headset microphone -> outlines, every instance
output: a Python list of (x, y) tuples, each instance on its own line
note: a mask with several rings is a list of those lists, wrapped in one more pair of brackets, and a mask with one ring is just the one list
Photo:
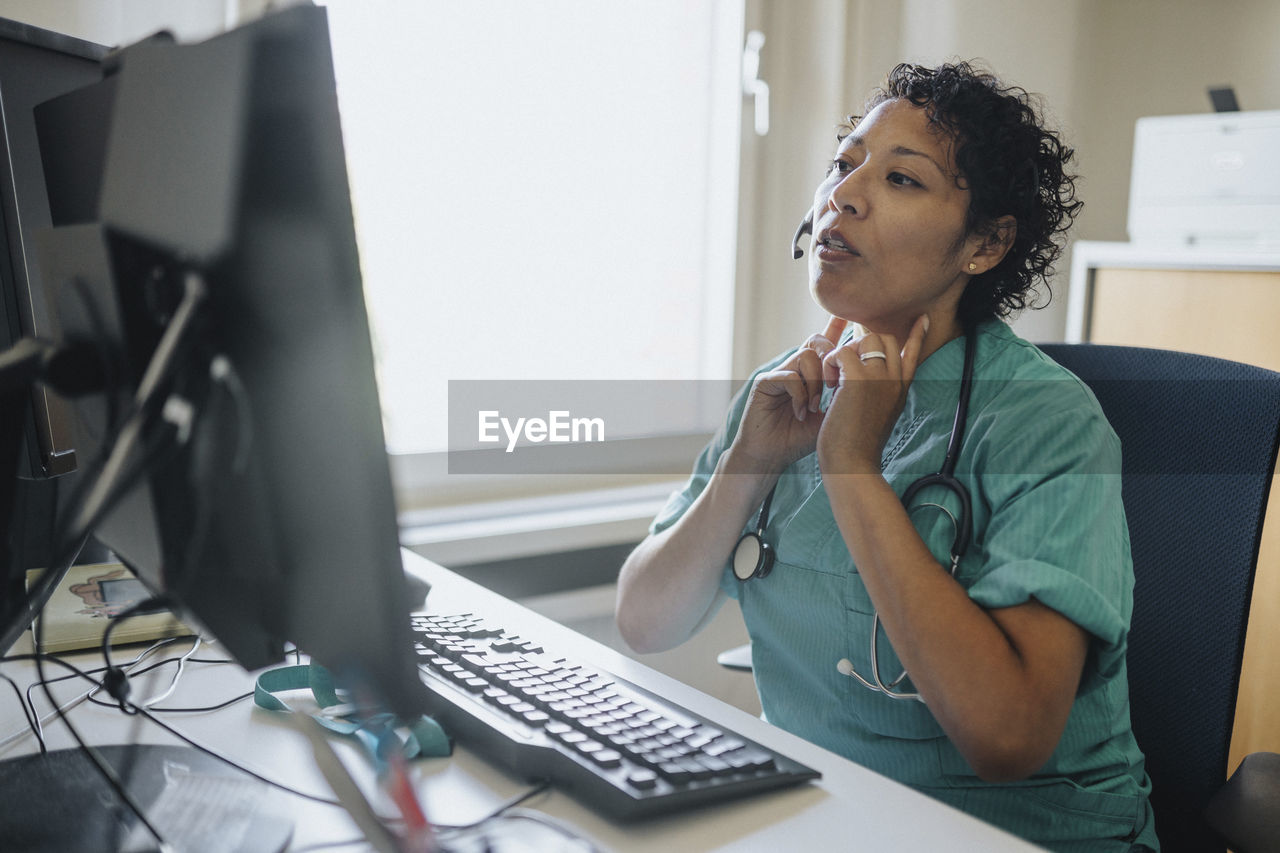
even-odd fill
[(800, 245), (804, 237), (812, 234), (813, 226), (813, 215), (811, 211), (802, 221), (796, 231), (793, 237), (792, 253), (794, 259), (801, 259), (804, 253), (804, 248)]

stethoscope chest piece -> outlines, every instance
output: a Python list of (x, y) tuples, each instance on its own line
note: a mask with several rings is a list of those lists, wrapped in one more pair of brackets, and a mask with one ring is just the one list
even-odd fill
[(734, 550), (732, 563), (735, 576), (741, 581), (766, 578), (771, 571), (775, 557), (775, 552), (761, 537), (757, 532), (747, 532), (740, 538)]
[(738, 541), (734, 549), (732, 563), (735, 576), (742, 582), (767, 577), (773, 567), (775, 556), (774, 550), (763, 538), (768, 521), (769, 508), (777, 485), (765, 497), (757, 522), (757, 530), (744, 533)]

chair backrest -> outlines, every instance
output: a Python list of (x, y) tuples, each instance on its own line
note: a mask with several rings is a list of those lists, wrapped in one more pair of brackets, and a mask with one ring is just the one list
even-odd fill
[(1215, 358), (1153, 349), (1084, 344), (1042, 345), (1042, 350), (1090, 385), (1122, 443), (1122, 491), (1131, 540), (1135, 577), (1134, 607), (1128, 651), (1132, 725), (1152, 779), (1157, 831), (1166, 852), (1224, 850), (1201, 818), (1207, 800), (1225, 781), (1245, 633), (1263, 519), (1280, 433), (1280, 373)]

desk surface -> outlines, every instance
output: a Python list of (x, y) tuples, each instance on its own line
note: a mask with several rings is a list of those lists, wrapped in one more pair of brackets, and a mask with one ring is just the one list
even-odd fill
[[(430, 611), (482, 613), (521, 633), (573, 649), (582, 660), (642, 686), (823, 772), (821, 781), (670, 817), (629, 824), (610, 823), (558, 791), (541, 794), (524, 805), (567, 823), (602, 849), (648, 851), (828, 849), (845, 837), (866, 849), (945, 849), (951, 851), (1017, 851), (1037, 849), (1023, 841), (787, 733), (544, 618), (407, 551), (406, 568), (431, 582)], [(167, 716), (164, 720), (194, 739), (270, 777), (297, 788), (329, 797), (330, 790), (313, 762), (307, 740), (281, 715), (259, 709), (247, 700), (217, 712)], [(465, 823), (486, 815), (502, 801), (527, 789), (527, 784), (496, 769), (458, 745), (452, 758), (418, 760), (411, 769), (428, 816), (440, 823)], [(174, 743), (173, 737), (142, 720), (85, 703), (70, 713), (74, 724), (92, 743)], [(235, 666), (193, 665), (167, 706), (209, 704), (251, 689), (252, 677)], [(295, 848), (359, 837), (350, 819), (339, 809), (275, 793), (296, 819)], [(0, 759), (34, 752), (38, 747), (30, 734), (4, 740), (26, 728), (15, 700), (0, 700)], [(377, 799), (376, 786), (363, 756), (338, 739), (334, 748), (371, 799)], [(134, 696), (152, 695), (168, 683), (168, 668), (150, 684), (146, 675), (134, 683)], [(46, 738), (51, 749), (73, 745), (63, 725), (47, 723)], [(22, 684), (35, 678), (28, 664), (11, 663), (2, 670)], [(62, 683), (54, 694), (70, 699), (81, 688)], [(101, 658), (85, 655), (86, 666)]]

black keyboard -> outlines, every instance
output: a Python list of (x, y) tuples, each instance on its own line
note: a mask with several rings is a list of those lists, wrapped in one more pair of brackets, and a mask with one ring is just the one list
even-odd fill
[(453, 738), (507, 770), (530, 779), (546, 779), (604, 815), (623, 820), (646, 817), (819, 778), (820, 773), (634, 685), (578, 663), (527, 638), (515, 636), (472, 615), (414, 615), (413, 619), (423, 680), (439, 700), (432, 714)]

